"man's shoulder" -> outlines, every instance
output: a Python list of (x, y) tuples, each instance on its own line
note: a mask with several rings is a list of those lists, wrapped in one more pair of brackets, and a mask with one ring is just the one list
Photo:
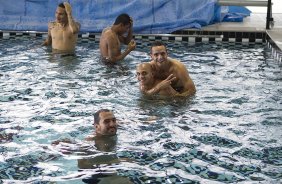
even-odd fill
[(173, 65), (174, 66), (181, 67), (185, 67), (185, 66), (180, 60), (172, 58), (169, 58), (169, 59)]
[(55, 21), (51, 21), (49, 22), (48, 23), (48, 27), (51, 28), (55, 27), (57, 24)]
[(56, 25), (56, 21), (51, 21), (47, 23), (49, 24), (47, 25)]
[(107, 27), (102, 30), (102, 34), (103, 34), (107, 33), (112, 32), (111, 29), (111, 27)]
[(177, 63), (181, 63), (180, 60), (173, 58), (168, 57), (168, 61), (169, 60), (174, 63), (179, 64)]
[(171, 66), (170, 71), (174, 72), (172, 71), (178, 71), (175, 73), (181, 73), (185, 71), (186, 70), (187, 70), (186, 66), (179, 60), (170, 58), (171, 60), (172, 65)]
[(81, 24), (80, 23), (76, 21), (75, 24), (80, 27), (81, 27)]
[(94, 141), (96, 137), (96, 135), (90, 135), (86, 137), (85, 140), (88, 141)]

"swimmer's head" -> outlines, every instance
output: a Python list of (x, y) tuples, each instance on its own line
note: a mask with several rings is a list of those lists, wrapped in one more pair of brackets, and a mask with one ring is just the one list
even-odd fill
[(151, 48), (151, 53), (150, 53), (152, 60), (156, 62), (157, 64), (161, 64), (166, 61), (168, 56), (166, 47), (164, 43), (159, 41), (156, 41), (152, 43)]
[(149, 63), (142, 63), (137, 66), (136, 71), (137, 78), (141, 85), (146, 85), (152, 82), (153, 79), (154, 81), (153, 74), (152, 65)]
[(111, 111), (107, 109), (102, 109), (98, 111), (94, 114), (94, 122), (95, 130), (97, 135), (116, 135), (117, 129), (117, 124), (116, 119), (112, 111)]
[(65, 9), (65, 5), (62, 3), (60, 3), (57, 8), (56, 11), (55, 15), (56, 19), (57, 22), (59, 23), (63, 23), (67, 22), (68, 18), (67, 20), (67, 15)]

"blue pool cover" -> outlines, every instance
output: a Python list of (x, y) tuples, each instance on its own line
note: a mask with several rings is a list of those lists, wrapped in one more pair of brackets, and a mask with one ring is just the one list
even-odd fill
[[(122, 13), (127, 13), (134, 19), (134, 32), (137, 33), (147, 34), (152, 33), (156, 34), (163, 33), (170, 33), (174, 31), (186, 28), (200, 28), (207, 25), (222, 21), (241, 21), (245, 15), (249, 15), (250, 12), (242, 7), (236, 9), (231, 12), (229, 7), (222, 8), (216, 4), (216, 0), (131, 0), (68, 0), (72, 6), (73, 14), (74, 18), (81, 23), (81, 32), (101, 32), (103, 28), (112, 25), (116, 17)], [(20, 0), (14, 1), (0, 0), (0, 30), (33, 31), (47, 31), (47, 23), (55, 19), (56, 6), (63, 0)]]

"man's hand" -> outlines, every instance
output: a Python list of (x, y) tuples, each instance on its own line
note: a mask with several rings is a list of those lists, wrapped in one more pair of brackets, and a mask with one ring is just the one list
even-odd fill
[(128, 45), (127, 49), (131, 51), (135, 49), (136, 47), (136, 42), (133, 40), (132, 39)]
[(176, 79), (177, 78), (172, 75), (174, 74), (170, 74), (166, 79), (162, 81), (157, 85), (159, 89), (164, 89), (171, 86), (172, 81)]
[(67, 14), (67, 15), (71, 15), (72, 11), (71, 5), (67, 2), (64, 2), (65, 10)]

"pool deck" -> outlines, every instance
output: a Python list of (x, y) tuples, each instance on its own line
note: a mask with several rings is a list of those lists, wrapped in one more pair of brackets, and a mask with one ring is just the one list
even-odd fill
[(266, 29), (266, 14), (264, 13), (252, 13), (251, 16), (244, 18), (244, 22), (223, 22), (203, 27), (202, 27), (201, 31), (232, 31), (253, 32), (266, 32), (280, 50), (281, 52), (282, 50), (282, 14), (272, 14), (272, 16), (274, 20), (274, 24), (271, 24), (269, 30)]

